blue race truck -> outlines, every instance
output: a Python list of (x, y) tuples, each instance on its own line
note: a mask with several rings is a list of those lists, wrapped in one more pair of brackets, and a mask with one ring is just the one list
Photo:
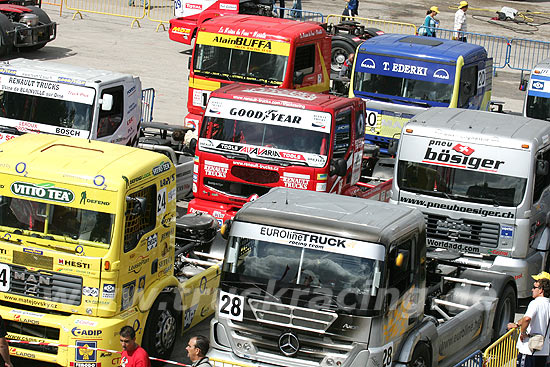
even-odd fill
[(414, 115), (430, 107), (445, 107), (481, 110), (489, 110), (492, 86), (492, 58), (488, 57), (484, 47), (456, 41), (436, 38), (396, 34), (385, 34), (368, 40), (362, 43), (357, 50), (349, 93), (350, 97), (360, 97), (366, 101), (366, 143), (378, 145), (382, 153), (387, 153), (387, 149), (391, 141), (399, 138), (402, 127)]

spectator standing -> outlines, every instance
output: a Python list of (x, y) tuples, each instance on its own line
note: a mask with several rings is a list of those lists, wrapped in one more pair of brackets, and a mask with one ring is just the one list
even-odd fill
[(459, 41), (466, 42), (466, 37), (464, 33), (467, 31), (467, 25), (466, 12), (468, 9), (468, 1), (461, 1), (459, 4), (459, 8), (455, 14), (454, 23), (454, 32), (455, 30), (454, 38)]
[[(508, 323), (508, 329), (516, 328), (520, 328), (520, 334), (517, 343), (518, 354), (516, 367), (544, 367), (550, 351), (550, 344), (548, 341), (548, 328), (550, 320), (550, 300), (547, 295), (550, 295), (550, 280), (542, 273), (533, 277), (535, 280), (532, 290), (532, 295), (533, 299), (529, 304), (525, 315), (516, 323)], [(546, 335), (542, 349), (539, 351), (531, 351), (528, 345), (530, 335)]]
[(347, 4), (346, 8), (344, 10), (343, 15), (352, 17), (358, 15), (358, 12), (359, 0), (346, 0)]
[(427, 14), (424, 22), (423, 27), (425, 30), (425, 34), (422, 34), (429, 37), (436, 37), (436, 29), (439, 25), (439, 21), (434, 17), (438, 14), (439, 14), (439, 11), (437, 6), (433, 6), (427, 11), (426, 15)]
[[(280, 18), (284, 18), (284, 10), (283, 10), (285, 7), (285, 0), (279, 0), (279, 8), (280, 6), (279, 12), (279, 16)], [(273, 5), (275, 5), (275, 0), (272, 1)]]
[(294, 0), (291, 12), (291, 17), (298, 19), (301, 19), (302, 17), (302, 7), (301, 0)]
[(13, 367), (10, 357), (8, 343), (5, 337), (6, 337), (7, 333), (2, 317), (0, 315), (0, 355), (4, 364), (4, 367)]
[(190, 339), (186, 348), (188, 356), (192, 363), (192, 367), (212, 367), (206, 354), (208, 352), (210, 345), (208, 338), (198, 335)]
[(151, 367), (150, 359), (147, 352), (140, 346), (136, 343), (135, 338), (135, 330), (130, 326), (123, 326), (120, 331), (120, 341), (122, 348), (120, 367)]

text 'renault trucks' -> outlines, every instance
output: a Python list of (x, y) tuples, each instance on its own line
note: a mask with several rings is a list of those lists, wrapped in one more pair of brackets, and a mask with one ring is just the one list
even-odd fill
[(527, 92), (525, 97), (523, 113), (524, 116), (548, 121), (550, 118), (550, 59), (545, 59), (536, 65), (531, 71), (527, 87)]
[(355, 61), (352, 82), (350, 89), (350, 96), (360, 97), (366, 101), (366, 141), (379, 146), (385, 154), (390, 143), (398, 138), (403, 126), (414, 115), (430, 107), (444, 107), (483, 110), (489, 110), (492, 87), (492, 58), (487, 57), (487, 52), (482, 46), (461, 42), (436, 38), (391, 34), (386, 34), (363, 42), (358, 48)]
[(189, 211), (208, 212), (222, 223), (233, 216), (244, 203), (266, 193), (271, 187), (280, 186), (354, 196), (370, 196), (369, 192), (361, 190), (355, 185), (360, 181), (364, 138), (364, 102), (358, 98), (346, 98), (329, 95), (277, 88), (236, 84), (232, 84), (212, 92), (207, 107), (200, 133), (196, 151), (193, 182), (194, 199), (189, 203)]
[(119, 365), (120, 355), (85, 349), (59, 347), (55, 344), (119, 350), (118, 332), (123, 325), (132, 325), (137, 332), (137, 341), (153, 356), (167, 358), (173, 348), (179, 325), (185, 330), (202, 320), (214, 311), (210, 305), (219, 281), (219, 261), (224, 249), (217, 250), (212, 240), (218, 226), (213, 217), (190, 215), (176, 218), (176, 204), (175, 167), (164, 155), (141, 149), (101, 142), (42, 134), (26, 134), (1, 145), (0, 160), (0, 314), (4, 320), (9, 339), (54, 344), (53, 346), (10, 343), (10, 354), (20, 357), (74, 367)]
[[(183, 199), (191, 192), (192, 168), (192, 156), (182, 143), (187, 129), (166, 124), (142, 121), (142, 113), (148, 109), (142, 107), (142, 89), (139, 77), (127, 74), (81, 67), (52, 62), (21, 59), (15, 59), (0, 64), (0, 143), (27, 132), (63, 135), (133, 146), (138, 145), (143, 148), (161, 152), (169, 157), (176, 166), (177, 176), (177, 199)], [(145, 127), (155, 128), (145, 131)], [(179, 136), (178, 141), (174, 140), (175, 136)]]
[[(257, 200), (246, 204), (228, 224), (230, 231), (222, 269), (216, 314), (211, 324), (211, 356), (260, 366), (278, 365), (291, 367), (314, 366), (452, 366), (491, 341), (496, 329), (500, 332), (514, 315), (515, 297), (513, 278), (506, 275), (446, 265), (444, 259), (437, 260), (426, 251), (425, 220), (417, 209), (369, 200), (282, 188), (276, 188)], [(511, 306), (507, 313), (501, 310)]]
[(507, 273), (515, 277), (519, 297), (529, 297), (531, 293), (532, 279), (529, 275), (548, 269), (548, 253), (550, 237), (550, 178), (548, 171), (550, 156), (550, 125), (545, 121), (518, 116), (496, 114), (488, 112), (439, 108), (433, 108), (414, 117), (404, 128), (399, 145), (393, 183), (391, 203), (418, 208), (425, 215), (427, 230), (427, 246), (432, 249), (442, 249), (454, 258), (454, 262), (474, 268)]

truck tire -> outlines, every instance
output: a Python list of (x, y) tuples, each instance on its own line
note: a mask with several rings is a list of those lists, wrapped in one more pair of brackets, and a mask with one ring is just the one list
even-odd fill
[[(30, 6), (27, 8), (31, 9), (31, 13), (37, 15), (39, 19), (39, 23), (42, 24), (50, 24), (51, 20), (45, 11), (40, 8), (36, 6)], [(20, 47), (19, 50), (22, 51), (32, 51), (40, 49), (44, 47), (48, 42), (49, 41), (45, 41), (35, 45), (27, 47)]]
[(13, 48), (13, 33), (9, 34), (8, 32), (14, 31), (14, 26), (13, 24), (6, 15), (0, 13), (0, 57), (5, 56), (9, 54)]
[(513, 322), (515, 316), (516, 308), (516, 293), (511, 285), (507, 285), (504, 289), (499, 298), (496, 310), (494, 323), (493, 326), (493, 341), (497, 339), (501, 336), (507, 331), (507, 327), (506, 327), (509, 322)]
[(178, 329), (177, 316), (174, 307), (174, 298), (167, 294), (161, 294), (155, 302), (149, 313), (146, 323), (142, 345), (150, 356), (156, 357), (162, 359), (168, 359), (170, 356), (174, 347)]
[(416, 345), (409, 366), (414, 367), (427, 367), (431, 366), (430, 350), (426, 344), (421, 342)]
[(350, 54), (355, 52), (356, 47), (355, 43), (351, 40), (348, 41), (344, 39), (332, 39), (331, 58), (331, 71), (337, 73), (341, 70), (343, 64), (346, 60)]

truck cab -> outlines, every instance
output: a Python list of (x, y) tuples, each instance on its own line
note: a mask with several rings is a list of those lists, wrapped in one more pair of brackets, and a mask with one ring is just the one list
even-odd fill
[(354, 65), (349, 97), (360, 97), (366, 101), (366, 141), (371, 144), (378, 145), (382, 153), (386, 153), (390, 143), (398, 139), (403, 126), (413, 116), (430, 107), (441, 107), (488, 110), (490, 106), (492, 83), (492, 58), (487, 57), (487, 52), (482, 46), (461, 42), (436, 38), (394, 34), (386, 34), (366, 40), (358, 48)]
[(222, 223), (233, 216), (244, 203), (266, 193), (271, 187), (280, 186), (341, 194), (346, 194), (360, 179), (363, 147), (364, 115), (364, 102), (357, 98), (353, 99), (287, 89), (237, 84), (233, 84), (214, 91), (210, 97), (202, 125), (196, 150), (193, 183), (194, 198), (189, 204), (189, 212), (208, 212)]
[(294, 367), (309, 366), (453, 366), (471, 353), (487, 344), (493, 335), (493, 324), (502, 286), (514, 280), (499, 274), (492, 274), (493, 285), (475, 272), (440, 268), (426, 252), (425, 232), (426, 226), (422, 214), (416, 209), (368, 200), (278, 187), (253, 202), (247, 203), (225, 227), (228, 239), (221, 277), (215, 317), (211, 324), (211, 356), (237, 364), (274, 365)]
[(307, 22), (301, 22), (285, 19), (248, 15), (227, 15), (210, 19), (202, 23), (197, 34), (189, 69), (188, 115), (184, 121), (187, 126), (198, 128), (210, 94), (214, 90), (231, 83), (238, 82), (256, 85), (267, 85), (313, 92), (328, 92), (330, 80), (331, 50), (331, 38), (320, 25)]
[(525, 98), (523, 112), (523, 116), (549, 121), (550, 117), (550, 59), (545, 59), (538, 64), (532, 69), (527, 86), (527, 92)]
[(496, 120), (494, 113), (481, 111), (448, 109), (436, 107), (416, 115), (403, 129), (396, 158), (391, 203), (417, 208), (425, 214), (427, 229), (427, 244), (429, 249), (441, 249), (456, 254), (455, 262), (474, 268), (506, 273), (515, 278), (519, 297), (530, 297), (532, 281), (530, 275), (548, 269), (550, 198), (550, 183), (548, 172), (550, 157), (550, 125), (545, 121), (525, 117), (499, 114)]
[[(216, 252), (215, 246), (202, 238), (215, 235), (218, 224), (209, 216), (176, 218), (175, 166), (163, 155), (145, 150), (101, 142), (43, 134), (25, 134), (2, 144), (0, 171), (0, 313), (6, 325), (9, 339), (33, 342), (71, 345), (78, 349), (51, 346), (12, 343), (9, 352), (16, 356), (65, 366), (102, 365), (118, 365), (120, 356), (83, 347), (119, 350), (120, 345), (116, 336), (122, 326), (131, 325), (136, 331), (137, 341), (145, 347), (151, 356), (167, 359), (173, 347), (179, 324), (185, 330), (199, 322), (213, 312), (210, 304), (219, 280), (218, 261), (188, 253), (195, 245), (208, 255)], [(197, 243), (175, 240), (195, 238)], [(201, 264), (190, 264), (188, 256)]]
[(85, 68), (52, 62), (21, 59), (16, 59), (0, 63), (0, 143), (27, 132), (55, 134), (135, 146), (138, 140), (141, 109), (141, 84), (140, 79), (131, 75)]

